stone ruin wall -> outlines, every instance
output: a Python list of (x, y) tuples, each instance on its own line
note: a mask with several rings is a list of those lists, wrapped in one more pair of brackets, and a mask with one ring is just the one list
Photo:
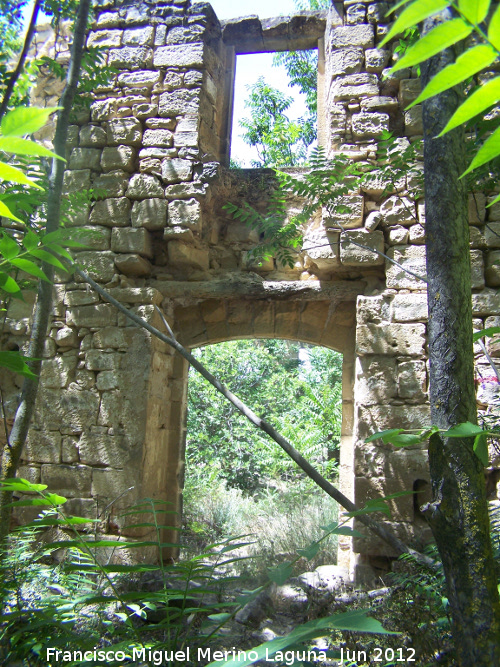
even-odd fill
[[(209, 5), (179, 0), (163, 2), (105, 2), (87, 42), (107, 49), (107, 63), (118, 70), (109, 86), (97, 88), (89, 112), (79, 112), (70, 130), (66, 193), (98, 188), (106, 194), (73, 215), (68, 224), (84, 231), (89, 248), (77, 253), (79, 264), (114, 296), (161, 330), (164, 325), (154, 307), (161, 308), (181, 342), (190, 347), (238, 338), (280, 337), (328, 346), (344, 353), (341, 488), (357, 503), (403, 490), (418, 490), (418, 502), (425, 500), (428, 474), (425, 448), (413, 447), (402, 450), (363, 440), (374, 431), (395, 427), (416, 428), (428, 425), (426, 338), (427, 300), (423, 284), (380, 256), (351, 244), (350, 239), (381, 251), (418, 274), (425, 274), (425, 220), (423, 202), (407, 198), (409, 183), (401, 182), (395, 195), (382, 198), (384, 184), (367, 186), (346, 198), (352, 212), (339, 217), (345, 232), (328, 216), (314, 218), (305, 231), (303, 248), (292, 269), (270, 260), (259, 265), (247, 255), (259, 240), (256, 232), (228, 217), (221, 207), (229, 200), (263, 207), (274, 184), (270, 170), (228, 170), (235, 54), (318, 47), (319, 139), (330, 156), (342, 151), (356, 160), (375, 158), (375, 138), (384, 127), (411, 142), (422, 134), (420, 107), (402, 111), (419, 92), (417, 73), (407, 70), (385, 80), (381, 77), (391, 61), (391, 50), (376, 48), (386, 31), (384, 2), (348, 2), (334, 4), (328, 14), (310, 12), (266, 20), (250, 17), (220, 23)], [(129, 534), (119, 512), (146, 496), (167, 499), (181, 511), (188, 364), (161, 342), (135, 327), (77, 278), (60, 276), (56, 285), (54, 313), (46, 345), (37, 410), (19, 474), (68, 497), (68, 512), (100, 519), (103, 534)], [(487, 196), (478, 192), (470, 201), (474, 327), (500, 325), (500, 204), (486, 210)], [(341, 539), (338, 562), (351, 568), (359, 580), (386, 566), (393, 552), (375, 537)], [(420, 546), (430, 535), (411, 495), (392, 501), (392, 520), (382, 519), (404, 540)], [(29, 333), (32, 302), (11, 304), (2, 341), (4, 348), (24, 347)], [(498, 392), (489, 363), (477, 348), (478, 403), (484, 409)], [(3, 370), (2, 387), (12, 417), (21, 382)], [(42, 80), (37, 90), (38, 99), (51, 106), (59, 92), (57, 83)], [(500, 357), (500, 347), (487, 343), (490, 355)], [(17, 510), (18, 521), (29, 518), (28, 508)], [(298, 209), (301, 202), (290, 200), (290, 210)]]

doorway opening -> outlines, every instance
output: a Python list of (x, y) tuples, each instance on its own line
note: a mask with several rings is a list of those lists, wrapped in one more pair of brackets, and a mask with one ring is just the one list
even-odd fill
[[(320, 527), (333, 523), (337, 515), (337, 504), (314, 485), (274, 442), (248, 422), (239, 412), (196, 372), (191, 369), (188, 387), (188, 408), (183, 512), (187, 539), (203, 546), (229, 535), (253, 535), (251, 551), (257, 557), (254, 561), (262, 571), (295, 555), (297, 548), (305, 548), (325, 534)], [(193, 353), (225, 384), (260, 416), (272, 423), (324, 476), (333, 480), (337, 477), (342, 421), (342, 355), (330, 349), (281, 339), (233, 340), (196, 349)], [(312, 569), (320, 564), (336, 562), (336, 539), (325, 540), (324, 549), (306, 567)]]

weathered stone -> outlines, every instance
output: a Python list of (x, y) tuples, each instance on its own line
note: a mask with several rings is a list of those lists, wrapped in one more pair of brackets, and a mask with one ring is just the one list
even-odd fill
[(88, 47), (117, 47), (121, 46), (121, 42), (123, 31), (121, 30), (99, 30), (90, 32), (87, 42)]
[(498, 290), (486, 289), (480, 293), (472, 295), (472, 307), (473, 315), (477, 316), (492, 315), (496, 315), (500, 310), (500, 293)]
[(491, 221), (500, 221), (500, 200), (494, 204), (491, 203), (496, 199), (498, 195), (494, 195), (487, 198), (488, 208), (488, 219), (491, 223)]
[(393, 428), (412, 429), (426, 428), (430, 426), (430, 405), (377, 405), (375, 406), (361, 406), (357, 409), (358, 429), (358, 438), (362, 441), (371, 435), (376, 432)]
[(168, 256), (169, 264), (177, 268), (188, 269), (198, 269), (204, 271), (208, 270), (209, 266), (209, 258), (207, 250), (188, 245), (180, 241), (174, 240), (168, 243)]
[(100, 226), (81, 226), (74, 235), (75, 240), (82, 244), (86, 249), (97, 250), (109, 250), (110, 246), (110, 240), (111, 232), (108, 228)]
[[(386, 253), (389, 259), (386, 262), (386, 279), (388, 288), (405, 289), (422, 289), (426, 284), (416, 276), (421, 276), (425, 279), (426, 273), (425, 246), (392, 246)], [(401, 268), (390, 261), (391, 259), (397, 262), (404, 268)], [(407, 271), (409, 271), (416, 275), (413, 275)]]
[(150, 146), (167, 147), (171, 147), (173, 143), (173, 136), (172, 132), (166, 129), (147, 129), (144, 133), (143, 142), (143, 146), (147, 147)]
[(68, 497), (79, 496), (91, 496), (91, 487), (92, 471), (90, 467), (63, 465), (42, 465), (41, 470), (41, 483), (46, 484), (49, 489), (57, 489), (58, 493)]
[(357, 327), (356, 339), (357, 353), (360, 355), (373, 355), (423, 356), (425, 352), (425, 325), (421, 324), (387, 324), (382, 330), (376, 325), (368, 323)]
[(380, 211), (376, 210), (369, 213), (365, 220), (364, 227), (370, 231), (374, 231), (382, 220), (382, 216)]
[(74, 306), (87, 305), (99, 302), (99, 295), (95, 292), (91, 290), (90, 292), (86, 285), (83, 289), (73, 290), (66, 292), (64, 299), (64, 304), (67, 306)]
[(139, 46), (152, 46), (154, 37), (154, 28), (151, 26), (147, 26), (143, 27), (133, 28), (124, 30), (123, 35), (123, 44)]
[(137, 201), (133, 203), (131, 218), (133, 227), (143, 227), (150, 230), (163, 229), (167, 223), (168, 208), (167, 210), (168, 203), (165, 199), (155, 198), (151, 198), (141, 201)]
[(352, 116), (352, 128), (354, 136), (358, 139), (363, 139), (377, 137), (385, 130), (388, 130), (389, 126), (389, 118), (388, 114), (375, 112), (371, 113), (362, 112)]
[(97, 304), (92, 305), (68, 308), (66, 315), (66, 322), (68, 326), (92, 327), (115, 326), (117, 319), (117, 311), (111, 304)]
[(90, 169), (82, 169), (78, 170), (68, 170), (64, 172), (63, 189), (64, 194), (84, 191), (90, 189)]
[(207, 194), (208, 184), (204, 183), (181, 183), (165, 187), (165, 197), (170, 200), (178, 199), (201, 198)]
[(127, 349), (130, 345), (137, 332), (132, 329), (120, 327), (105, 327), (94, 333), (92, 341), (94, 348), (101, 349), (115, 348), (118, 349)]
[(486, 285), (489, 287), (500, 287), (500, 251), (491, 251), (487, 253), (486, 258), (485, 275)]
[(128, 276), (135, 277), (146, 277), (150, 275), (152, 270), (152, 266), (148, 260), (136, 254), (123, 254), (115, 257), (115, 266), (120, 272)]
[(155, 176), (146, 174), (134, 174), (130, 180), (126, 194), (131, 199), (159, 198), (163, 198), (164, 193), (163, 188)]
[[(90, 276), (94, 281), (105, 283), (110, 281), (114, 274), (114, 268), (113, 263), (114, 257), (114, 253), (107, 251), (82, 251), (78, 253), (78, 263), (82, 270)], [(77, 276), (77, 280), (83, 280)]]
[(486, 212), (486, 197), (483, 193), (475, 192), (469, 194), (468, 201), (468, 208), (469, 222), (472, 224), (482, 224), (485, 222)]
[(357, 73), (361, 71), (363, 63), (364, 53), (362, 48), (346, 48), (333, 51), (329, 63), (329, 70), (332, 77), (342, 76)]
[(30, 462), (47, 463), (60, 463), (61, 459), (61, 434), (57, 431), (39, 431), (31, 428), (27, 437), (26, 443), (23, 449), (22, 460)]
[(101, 152), (98, 148), (74, 148), (71, 153), (69, 161), (69, 168), (78, 170), (85, 169), (91, 169), (95, 170), (99, 169), (100, 164)]
[(163, 160), (161, 164), (162, 172), (162, 179), (167, 183), (179, 183), (183, 181), (190, 181), (192, 177), (193, 165), (191, 161), (175, 158)]
[(159, 116), (163, 117), (178, 116), (187, 113), (194, 113), (198, 112), (199, 106), (199, 89), (187, 90), (182, 89), (164, 93), (159, 97)]
[(204, 46), (202, 42), (188, 44), (175, 44), (159, 47), (155, 51), (153, 63), (157, 67), (203, 67)]
[(107, 124), (107, 140), (110, 145), (119, 145), (138, 146), (141, 144), (142, 136), (142, 128), (141, 123), (137, 120), (132, 118), (110, 119)]
[(380, 265), (384, 263), (384, 258), (381, 254), (384, 250), (384, 236), (382, 231), (372, 231), (363, 229), (351, 230), (342, 233), (340, 237), (340, 260), (343, 265), (352, 266)]
[(78, 343), (78, 336), (76, 330), (69, 327), (64, 327), (57, 330), (54, 338), (56, 342), (59, 347), (77, 347)]
[(366, 13), (366, 8), (365, 4), (358, 3), (347, 6), (346, 13), (346, 23), (349, 25), (356, 25), (365, 23)]
[(119, 146), (115, 147), (107, 147), (103, 149), (101, 159), (101, 166), (104, 171), (118, 170), (133, 171), (136, 152), (131, 146)]
[(197, 131), (191, 132), (178, 132), (176, 131), (174, 135), (174, 145), (177, 147), (191, 147), (196, 148), (200, 140), (200, 136)]
[(392, 318), (397, 322), (421, 321), (426, 322), (428, 317), (427, 304), (427, 294), (415, 294), (409, 293), (407, 294), (399, 294), (395, 295), (392, 304)]
[(472, 289), (483, 289), (485, 285), (485, 274), (484, 265), (483, 254), (481, 250), (470, 250), (471, 260), (471, 283)]
[(103, 191), (104, 195), (100, 194), (101, 198), (109, 197), (110, 198), (118, 198), (123, 196), (127, 187), (129, 175), (121, 170), (113, 170), (94, 179), (93, 185), (95, 190)]
[(168, 32), (167, 38), (166, 40), (168, 44), (181, 44), (199, 41), (205, 30), (199, 25), (193, 24), (188, 27), (179, 26), (172, 27)]
[(79, 141), (81, 147), (93, 147), (98, 148), (106, 146), (107, 140), (107, 135), (105, 130), (99, 126), (89, 125), (85, 125), (80, 130)]
[(96, 202), (90, 215), (90, 221), (92, 224), (103, 225), (110, 227), (118, 227), (127, 226), (130, 222), (130, 201), (125, 197), (119, 198), (111, 198)]
[(421, 83), (419, 78), (415, 79), (401, 79), (399, 89), (399, 94), (398, 98), (402, 107), (405, 108), (416, 99), (419, 95), (421, 91)]
[(409, 243), (412, 245), (421, 245), (425, 244), (425, 238), (426, 240), (425, 231), (425, 227), (419, 224), (410, 226), (409, 230)]
[(377, 75), (368, 73), (360, 73), (336, 78), (332, 84), (331, 93), (333, 100), (348, 100), (354, 97), (370, 97), (379, 95), (379, 88)]
[(331, 48), (340, 48), (348, 46), (359, 46), (363, 48), (372, 48), (374, 43), (374, 29), (372, 25), (368, 24), (367, 25), (345, 26), (341, 26), (334, 28), (331, 34)]
[(125, 72), (118, 75), (118, 83), (123, 86), (131, 88), (151, 88), (160, 81), (160, 72), (146, 70), (144, 71)]
[(115, 370), (120, 368), (121, 356), (118, 352), (107, 352), (97, 349), (91, 349), (86, 352), (85, 365), (88, 370), (94, 371), (111, 370)]
[(409, 399), (420, 402), (423, 402), (426, 398), (426, 385), (427, 381), (426, 366), (424, 361), (415, 361), (403, 361), (398, 364), (398, 394), (400, 398)]
[(404, 112), (405, 128), (405, 134), (408, 136), (423, 135), (422, 112), (422, 105), (417, 105), (408, 110)]
[(382, 71), (387, 65), (391, 54), (389, 50), (381, 49), (369, 49), (365, 51), (365, 66), (367, 72), (373, 72), (378, 73)]
[(120, 69), (130, 69), (128, 70), (141, 69), (151, 67), (153, 60), (153, 51), (151, 48), (143, 47), (135, 47), (127, 46), (122, 48), (112, 49), (109, 51), (108, 62), (108, 66)]
[(168, 205), (168, 221), (170, 226), (180, 226), (199, 231), (202, 223), (200, 203), (196, 199), (192, 198), (187, 200), (183, 200), (171, 201)]
[(58, 356), (54, 358), (44, 360), (41, 373), (40, 380), (46, 388), (55, 389), (66, 387), (73, 379), (77, 364), (76, 350), (74, 356)]
[(340, 213), (336, 211), (332, 213), (324, 209), (323, 212), (323, 225), (327, 228), (335, 230), (341, 229), (338, 223), (345, 229), (350, 229), (362, 226), (363, 220), (364, 200), (363, 196), (357, 195), (347, 195), (338, 197), (336, 203), (349, 209), (348, 212), (344, 212)]
[(360, 101), (360, 105), (362, 110), (367, 112), (376, 111), (384, 111), (393, 112), (398, 109), (398, 100), (392, 97), (384, 96), (378, 96), (365, 98)]
[(129, 470), (112, 470), (94, 469), (92, 477), (92, 497), (113, 499), (120, 498), (126, 498), (126, 502), (130, 504), (130, 493), (126, 493), (130, 491), (134, 477)]
[(347, 115), (346, 110), (341, 104), (335, 104), (331, 105), (329, 114), (330, 120), (330, 129), (332, 134), (335, 135), (340, 133), (341, 135), (345, 134), (346, 130), (346, 125)]
[(111, 247), (114, 252), (129, 253), (136, 253), (145, 257), (152, 257), (152, 244), (150, 232), (143, 228), (118, 228), (112, 230), (111, 243)]
[(386, 357), (369, 356), (367, 357), (361, 357), (356, 360), (356, 379), (355, 392), (357, 403), (364, 405), (385, 404), (387, 400), (396, 397), (397, 393), (397, 383), (396, 362), (394, 358), (390, 357)]
[[(500, 222), (490, 222), (484, 229), (484, 241), (488, 246), (490, 248), (500, 248)], [(469, 231), (471, 231), (475, 228), (471, 227)]]
[(339, 232), (328, 232), (323, 229), (313, 231), (310, 231), (305, 235), (302, 247), (304, 252), (311, 260), (320, 271), (328, 271), (339, 265)]
[(400, 225), (409, 226), (415, 224), (417, 220), (414, 201), (406, 197), (391, 196), (381, 204), (380, 211), (386, 225)]

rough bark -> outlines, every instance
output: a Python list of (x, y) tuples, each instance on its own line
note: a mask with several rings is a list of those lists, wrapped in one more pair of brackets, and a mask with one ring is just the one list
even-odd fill
[[(65, 156), (66, 142), (70, 115), (78, 83), (88, 17), (92, 0), (82, 0), (79, 4), (78, 15), (75, 23), (74, 36), (66, 85), (62, 95), (54, 142), (54, 152), (61, 157)], [(5, 479), (15, 477), (35, 406), (38, 384), (38, 380), (26, 378), (23, 384), (20, 403), (15, 416), (14, 424), (2, 457), (1, 479)], [(33, 322), (28, 354), (34, 361), (29, 362), (32, 371), (39, 377), (44, 343), (47, 332), (52, 305), (52, 284), (40, 280), (37, 301), (33, 316)], [(50, 176), (47, 199), (47, 233), (57, 230), (59, 226), (63, 179), (65, 166), (62, 160), (54, 159)], [(9, 531), (11, 509), (10, 504), (12, 494), (3, 490), (0, 494), (0, 541), (4, 539)], [(51, 265), (43, 263), (42, 268), (51, 282), (55, 271)]]
[[(430, 402), (432, 423), (444, 429), (465, 421), (476, 422), (476, 410), (473, 374), (471, 283), (467, 197), (464, 181), (458, 179), (464, 170), (464, 130), (459, 129), (437, 138), (460, 101), (460, 91), (453, 89), (423, 103), (424, 143), (424, 158), (429, 316)], [(474, 452), (472, 439), (447, 439), (436, 436), (431, 437), (429, 455), (433, 500), (425, 510), (443, 562), (453, 623), (453, 634), (459, 666), (489, 666), (500, 663), (500, 612), (495, 568), (491, 545), (483, 466)], [(449, 49), (427, 61), (423, 68), (422, 86), (455, 58)], [(425, 21), (424, 31), (429, 31), (436, 21), (448, 20), (449, 14)]]

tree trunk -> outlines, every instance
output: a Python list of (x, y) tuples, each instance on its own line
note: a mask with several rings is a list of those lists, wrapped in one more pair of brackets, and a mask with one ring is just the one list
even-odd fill
[[(458, 178), (465, 168), (464, 153), (465, 138), (463, 129), (457, 129), (441, 138), (436, 138), (460, 103), (460, 91), (452, 89), (423, 103), (427, 270), (428, 286), (431, 423), (445, 429), (465, 421), (476, 422), (476, 411), (473, 372), (471, 281), (467, 195), (464, 181)], [(474, 452), (472, 438), (448, 439), (435, 435), (430, 440), (429, 455), (433, 500), (425, 510), (442, 559), (446, 578), (458, 664), (470, 667), (500, 665), (500, 613), (495, 566), (492, 553), (483, 466)], [(427, 61), (422, 70), (422, 86), (426, 85), (431, 78), (454, 59), (454, 53), (449, 49)], [(424, 33), (429, 31), (436, 22), (449, 19), (448, 14), (425, 21)]]
[[(65, 157), (67, 135), (71, 110), (78, 83), (91, 0), (80, 0), (75, 27), (71, 56), (66, 85), (61, 98), (61, 109), (59, 113), (54, 141), (54, 152), (58, 155)], [(13, 428), (3, 451), (1, 470), (1, 479), (5, 479), (15, 477), (34, 410), (38, 386), (38, 379), (24, 378), (20, 403), (16, 412)], [(40, 280), (36, 305), (34, 310), (32, 331), (27, 355), (35, 359), (28, 364), (36, 375), (40, 374), (43, 349), (52, 307), (52, 284)], [(63, 160), (53, 159), (49, 183), (47, 201), (47, 218), (46, 233), (52, 232), (58, 229), (60, 220), (60, 210), (65, 166)], [(4, 540), (9, 531), (11, 510), (10, 504), (12, 492), (0, 491), (0, 542)], [(53, 278), (54, 270), (51, 265), (43, 263), (42, 267), (49, 280)]]

